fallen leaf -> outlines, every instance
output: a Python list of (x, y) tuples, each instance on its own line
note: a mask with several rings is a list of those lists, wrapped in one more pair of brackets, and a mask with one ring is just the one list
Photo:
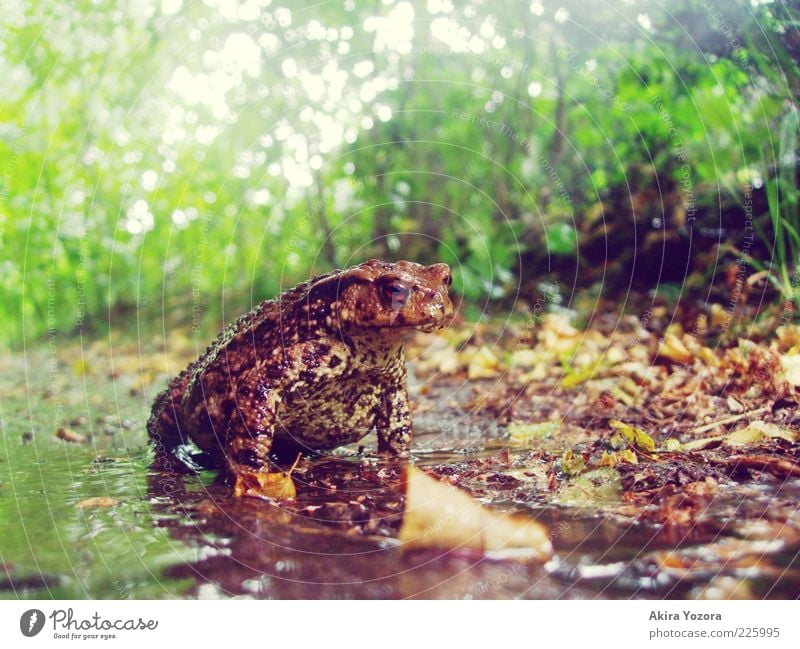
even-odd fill
[(552, 547), (546, 528), (534, 520), (521, 516), (511, 516), (497, 512), (483, 506), (464, 492), (446, 483), (436, 480), (414, 466), (408, 465), (404, 470), (404, 480), (406, 491), (406, 503), (402, 526), (398, 536), (405, 549), (432, 547), (448, 549), (464, 548), (487, 552), (509, 550), (524, 550), (536, 559), (547, 560), (552, 554)]
[(507, 430), (509, 434), (510, 441), (519, 445), (523, 445), (531, 442), (535, 440), (551, 437), (559, 428), (561, 424), (561, 420), (556, 420), (537, 423), (531, 423), (513, 422), (508, 425)]
[(541, 361), (542, 357), (541, 353), (531, 349), (522, 349), (514, 352), (511, 357), (510, 362), (510, 367), (517, 367), (526, 369), (530, 369), (536, 366)]
[(752, 600), (757, 598), (753, 588), (752, 580), (748, 578), (742, 578), (722, 575), (713, 577), (706, 585), (697, 587), (692, 597), (697, 600)]
[(779, 344), (781, 349), (797, 349), (800, 345), (800, 328), (796, 325), (785, 325), (777, 328), (776, 331), (776, 340)]
[(625, 449), (629, 447), (628, 442), (619, 434), (614, 433), (608, 440), (608, 445), (612, 450), (616, 451)]
[(561, 386), (567, 389), (575, 387), (592, 379), (599, 371), (602, 365), (602, 359), (601, 359), (589, 365), (569, 373), (561, 380)]
[(565, 473), (571, 476), (577, 475), (585, 469), (585, 461), (581, 455), (575, 455), (571, 449), (567, 449), (562, 455), (560, 461), (561, 470)]
[(749, 423), (747, 427), (733, 431), (726, 436), (724, 443), (729, 446), (740, 446), (757, 443), (770, 438), (779, 438), (791, 442), (795, 442), (798, 437), (797, 432), (778, 426), (774, 424), (758, 420)]
[(796, 387), (800, 386), (800, 354), (785, 354), (780, 357), (780, 362), (784, 372), (786, 380), (789, 384)]
[(710, 308), (711, 314), (710, 322), (712, 327), (719, 328), (726, 328), (729, 326), (731, 319), (731, 314), (727, 311), (719, 303), (713, 303)]
[(642, 390), (630, 377), (623, 377), (612, 390), (612, 395), (618, 400), (629, 406), (633, 404), (642, 394)]
[(443, 374), (451, 374), (456, 372), (459, 367), (458, 357), (456, 351), (451, 347), (447, 347), (435, 351), (430, 355), (429, 359), (420, 362), (418, 366), (421, 370), (426, 371), (434, 370)]
[(764, 435), (762, 431), (753, 427), (749, 427), (733, 431), (726, 436), (724, 440), (724, 443), (729, 446), (742, 446), (758, 442), (764, 439)]
[(616, 469), (606, 467), (602, 467), (582, 474), (564, 484), (557, 497), (559, 504), (567, 506), (584, 507), (596, 507), (620, 502), (623, 493), (621, 476)]
[(627, 441), (635, 448), (648, 452), (653, 452), (656, 447), (654, 440), (646, 433), (640, 429), (629, 425), (617, 420), (609, 420), (609, 425), (618, 430)]
[(272, 472), (258, 472), (254, 471), (245, 475), (238, 475), (234, 490), (235, 496), (251, 496), (261, 498), (268, 498), (276, 500), (287, 500), (296, 498), (296, 489), (290, 474), (278, 471)]
[(709, 449), (719, 447), (725, 440), (726, 436), (715, 436), (711, 437), (703, 438), (681, 444), (680, 449), (682, 451), (696, 451)]
[(68, 428), (61, 427), (56, 430), (55, 436), (63, 441), (73, 443), (88, 443), (89, 438)]
[(628, 355), (624, 349), (616, 345), (611, 347), (605, 352), (604, 359), (607, 364), (614, 365), (624, 362), (628, 359)]
[(468, 379), (491, 378), (497, 375), (500, 365), (499, 361), (493, 352), (487, 346), (481, 346), (469, 361), (468, 370)]
[(731, 396), (727, 396), (726, 403), (730, 412), (737, 414), (744, 412), (745, 409), (743, 404)]
[(693, 355), (682, 341), (675, 334), (667, 333), (659, 345), (657, 353), (657, 356), (682, 364), (691, 362), (693, 359)]
[(119, 504), (120, 501), (114, 498), (108, 497), (90, 497), (92, 498), (84, 499), (75, 505), (80, 509), (88, 509), (114, 507)]
[(609, 453), (605, 450), (600, 458), (599, 465), (602, 467), (607, 467), (612, 468), (621, 463), (638, 464), (638, 458), (635, 453), (630, 449), (626, 449), (620, 451)]

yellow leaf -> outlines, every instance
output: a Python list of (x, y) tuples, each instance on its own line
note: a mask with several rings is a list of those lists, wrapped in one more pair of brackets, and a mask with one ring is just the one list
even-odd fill
[(682, 325), (678, 322), (673, 322), (668, 325), (665, 332), (667, 335), (682, 336), (684, 332)]
[(681, 442), (679, 440), (672, 438), (665, 440), (664, 445), (664, 450), (671, 452), (676, 452), (681, 450), (682, 446)]
[(90, 366), (87, 360), (82, 357), (74, 362), (73, 367), (74, 373), (78, 376), (82, 376), (87, 375), (90, 371)]
[(575, 455), (571, 449), (567, 449), (562, 455), (560, 463), (561, 465), (561, 470), (565, 473), (571, 476), (581, 473), (585, 468), (585, 461), (581, 455)]
[(602, 366), (602, 360), (599, 360), (585, 367), (579, 369), (572, 373), (566, 375), (561, 382), (562, 387), (567, 389), (575, 387), (592, 379)]
[(731, 446), (740, 446), (752, 444), (761, 441), (765, 438), (763, 431), (753, 427), (747, 427), (747, 428), (735, 430), (728, 434), (725, 439), (725, 444)]
[(533, 558), (544, 561), (552, 556), (552, 547), (546, 528), (538, 522), (523, 516), (511, 516), (486, 508), (462, 491), (444, 482), (438, 481), (409, 464), (404, 470), (404, 481), (406, 489), (406, 502), (403, 521), (398, 537), (406, 549), (433, 547), (448, 549), (465, 548), (485, 552), (511, 550), (523, 550)]
[(693, 355), (681, 340), (675, 335), (671, 333), (666, 333), (663, 341), (660, 342), (657, 354), (660, 357), (668, 359), (678, 363), (690, 363), (693, 359)]
[(614, 450), (622, 450), (628, 447), (628, 443), (626, 441), (621, 435), (617, 434), (613, 434), (608, 441), (609, 446)]
[(713, 366), (718, 366), (719, 362), (718, 358), (712, 349), (704, 346), (700, 348), (697, 352), (697, 357), (701, 360), (708, 365)]
[(617, 458), (616, 453), (608, 453), (607, 451), (603, 451), (603, 453), (599, 461), (599, 465), (602, 467), (608, 467), (613, 468), (618, 462)]
[(491, 378), (497, 375), (499, 367), (499, 361), (492, 351), (487, 346), (482, 346), (472, 357), (469, 362), (468, 369), (468, 379), (487, 378)]
[(652, 438), (646, 433), (640, 429), (629, 425), (617, 420), (610, 420), (609, 424), (621, 433), (624, 438), (634, 447), (647, 452), (654, 452), (656, 445)]
[(741, 446), (756, 443), (771, 438), (779, 438), (793, 443), (797, 441), (798, 433), (789, 429), (777, 426), (777, 425), (759, 420), (748, 423), (748, 427), (733, 431), (725, 437), (725, 444), (731, 446)]
[(296, 498), (296, 489), (290, 474), (278, 471), (274, 472), (256, 471), (245, 474), (238, 474), (234, 489), (235, 496), (250, 496), (262, 498), (270, 498), (276, 500), (287, 500)]
[(638, 385), (629, 377), (623, 377), (612, 390), (611, 394), (618, 400), (629, 406), (633, 404), (637, 399), (641, 400), (642, 391)]
[(711, 305), (711, 326), (716, 328), (720, 327), (727, 328), (731, 320), (731, 314), (723, 308), (720, 304), (715, 303)]
[(599, 465), (602, 467), (607, 467), (614, 468), (618, 463), (638, 464), (638, 459), (635, 453), (631, 449), (626, 449), (621, 451), (609, 453), (605, 450), (600, 459)]

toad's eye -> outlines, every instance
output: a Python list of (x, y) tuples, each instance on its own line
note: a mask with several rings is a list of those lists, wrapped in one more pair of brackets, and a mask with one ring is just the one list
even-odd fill
[(398, 280), (390, 280), (383, 283), (381, 287), (382, 296), (391, 307), (396, 309), (404, 306), (410, 294), (410, 288), (405, 284)]

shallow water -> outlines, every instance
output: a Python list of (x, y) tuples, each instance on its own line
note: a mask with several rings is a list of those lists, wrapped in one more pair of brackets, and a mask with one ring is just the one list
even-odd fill
[[(710, 555), (704, 568), (691, 573), (662, 566), (653, 558), (661, 551), (695, 552), (728, 536), (724, 526), (744, 507), (750, 515), (761, 506), (765, 521), (777, 498), (796, 503), (800, 497), (800, 481), (754, 485), (724, 493), (714, 503), (720, 526), (676, 539), (661, 530), (632, 522), (614, 511), (555, 507), (531, 493), (510, 492), (490, 499), (494, 506), (535, 516), (550, 528), (557, 555), (549, 564), (493, 560), (471, 552), (405, 551), (390, 537), (397, 524), (398, 496), (386, 491), (386, 520), (374, 533), (359, 534), (334, 519), (342, 513), (359, 515), (359, 498), (375, 475), (376, 460), (346, 452), (299, 475), (298, 480), (330, 485), (330, 491), (308, 490), (302, 511), (290, 511), (263, 501), (231, 499), (228, 488), (210, 471), (191, 476), (162, 475), (151, 470), (144, 425), (152, 395), (133, 388), (136, 378), (106, 377), (100, 371), (80, 376), (62, 359), (54, 368), (45, 353), (0, 360), (0, 523), (0, 596), (6, 598), (165, 598), (188, 597), (331, 598), (609, 598), (694, 596), (721, 575), (746, 580), (752, 597), (798, 597), (798, 547), (785, 539), (748, 572)], [(454, 411), (419, 416), (415, 446), (417, 463), (424, 466), (455, 465), (498, 453), (504, 445), (494, 425), (469, 422)], [(91, 438), (88, 443), (68, 443), (53, 435), (62, 425)], [(114, 505), (82, 509), (78, 504), (96, 497), (114, 498)], [(333, 519), (324, 517), (327, 497), (330, 503)]]

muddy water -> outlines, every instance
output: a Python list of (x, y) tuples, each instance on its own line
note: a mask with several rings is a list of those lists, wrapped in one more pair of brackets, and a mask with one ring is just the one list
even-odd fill
[[(533, 490), (497, 491), (484, 499), (493, 506), (534, 516), (551, 529), (557, 557), (548, 564), (492, 560), (469, 552), (403, 551), (394, 539), (402, 510), (402, 495), (395, 489), (398, 466), (346, 449), (331, 459), (305, 461), (297, 474), (299, 501), (289, 508), (255, 500), (234, 500), (213, 472), (177, 477), (152, 472), (143, 425), (152, 395), (133, 388), (133, 380), (88, 374), (77, 378), (68, 364), (48, 369), (47, 357), (6, 357), (0, 364), (0, 526), (0, 596), (7, 598), (231, 598), (652, 598), (697, 596), (723, 578), (745, 581), (750, 597), (798, 597), (797, 546), (784, 539), (747, 570), (708, 549), (736, 532), (725, 527), (739, 511), (766, 521), (775, 501), (798, 502), (800, 481), (767, 482), (721, 493), (708, 517), (719, 524), (677, 538), (627, 517), (617, 509), (557, 507)], [(460, 467), (503, 451), (501, 431), (492, 423), (464, 419), (456, 408), (441, 408), (418, 417), (415, 461), (430, 468)], [(663, 561), (663, 551), (677, 549), (679, 556), (699, 558), (702, 567), (690, 572)], [(88, 439), (69, 443), (53, 435), (62, 426)]]

